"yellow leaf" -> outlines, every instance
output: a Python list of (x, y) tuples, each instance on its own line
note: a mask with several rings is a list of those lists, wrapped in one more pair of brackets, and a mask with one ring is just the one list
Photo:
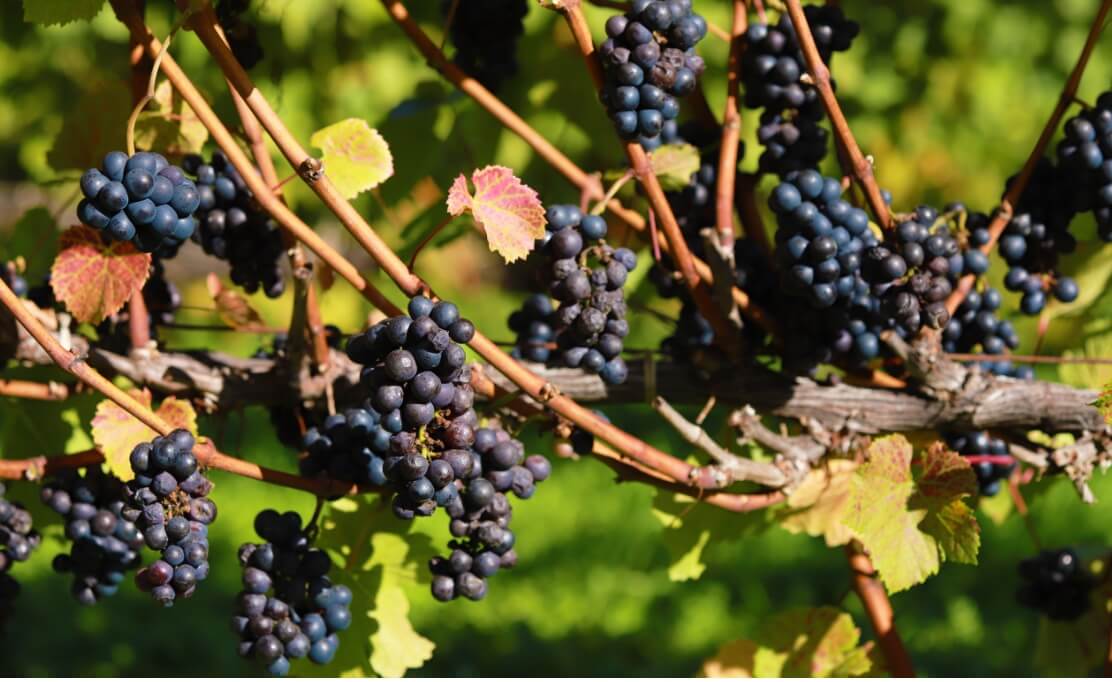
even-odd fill
[[(104, 455), (109, 471), (125, 482), (134, 478), (129, 459), (132, 450), (140, 443), (154, 439), (158, 434), (153, 430), (110, 400), (103, 400), (98, 405), (92, 423), (93, 439), (97, 447)], [(188, 402), (174, 398), (167, 398), (155, 413), (175, 428), (183, 428), (196, 435), (197, 431), (196, 413)], [(151, 407), (151, 394), (147, 389), (130, 391), (130, 395), (145, 406)]]
[(324, 171), (340, 193), (347, 199), (353, 198), (362, 192), (374, 188), (393, 175), (394, 169), (392, 154), (384, 138), (363, 119), (349, 118), (326, 127), (314, 133), (309, 140), (312, 145), (322, 150), (322, 162)]

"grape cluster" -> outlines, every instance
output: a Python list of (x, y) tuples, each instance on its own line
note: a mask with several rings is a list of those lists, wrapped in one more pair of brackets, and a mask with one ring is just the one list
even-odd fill
[(458, 597), (479, 600), (488, 592), (486, 580), (500, 569), (512, 568), (516, 564), (515, 535), (509, 528), (513, 510), (507, 494), (511, 492), (520, 499), (528, 499), (534, 495), (536, 484), (549, 478), (552, 466), (544, 456), (537, 454), (526, 456), (523, 444), (497, 425), (476, 429), (472, 448), (446, 451), (441, 459), (432, 461), (427, 469), (431, 475), (434, 464), (446, 463), (444, 474), (460, 492), (444, 507), (451, 520), (449, 529), (455, 539), (448, 544), (452, 551), (447, 557), (434, 557), (429, 564), (433, 577), (431, 588), (433, 597), (441, 601), (449, 601)]
[(974, 352), (977, 346), (986, 354), (998, 355), (1019, 347), (1020, 339), (1012, 323), (1008, 320), (997, 317), (997, 313), (1003, 301), (1000, 292), (991, 286), (986, 286), (980, 291), (972, 289), (958, 308), (953, 318), (947, 323), (942, 336), (943, 349), (947, 352)]
[[(992, 437), (985, 431), (950, 434), (945, 436), (946, 443), (953, 450), (963, 456), (982, 456), (987, 455), (1000, 457), (1009, 455), (1008, 445), (1004, 440)], [(1003, 482), (1007, 480), (1017, 466), (1014, 460), (1007, 464), (984, 461), (977, 461), (971, 465), (978, 483), (979, 494), (983, 496), (993, 496), (998, 493)]]
[(653, 150), (662, 143), (661, 135), (667, 122), (673, 122), (679, 115), (679, 99), (694, 90), (705, 65), (693, 48), (706, 35), (707, 25), (702, 16), (693, 13), (691, 0), (634, 0), (628, 13), (609, 17), (605, 27), (608, 37), (597, 49), (605, 74), (605, 83), (600, 95), (620, 136), (628, 140), (638, 140), (646, 150)]
[(546, 234), (536, 257), (544, 261), (537, 271), (552, 297), (559, 301), (556, 307), (543, 293), (532, 296), (509, 319), (509, 326), (518, 336), (513, 356), (598, 373), (607, 384), (621, 384), (628, 378), (628, 369), (621, 354), (629, 328), (623, 287), (629, 274), (636, 266), (637, 256), (627, 248), (613, 248), (604, 241), (608, 227), (601, 216), (583, 214), (572, 205), (553, 205), (548, 208)]
[(138, 526), (148, 547), (161, 552), (161, 558), (140, 570), (135, 579), (141, 590), (151, 592), (153, 599), (165, 606), (172, 606), (176, 598), (189, 598), (209, 573), (208, 525), (215, 521), (217, 506), (207, 497), (213, 485), (201, 472), (194, 454), (195, 439), (187, 430), (177, 429), (167, 436), (155, 438), (152, 442), (138, 444), (130, 453), (130, 463), (136, 477), (128, 482), (127, 506), (122, 512), (122, 517)]
[(341, 413), (328, 416), (320, 427), (315, 426), (308, 429), (300, 441), (306, 455), (300, 462), (300, 474), (311, 478), (324, 473), (330, 479), (352, 482), (361, 485), (385, 486), (388, 482), (384, 470), (384, 457), (389, 456), (390, 439), (393, 434), (383, 426), (381, 413), (374, 409), (372, 400), (368, 400), (365, 407), (348, 409)]
[(244, 69), (252, 69), (263, 57), (263, 51), (258, 38), (256, 27), (250, 22), (245, 20), (242, 15), (248, 11), (251, 0), (220, 0), (216, 5), (216, 14), (233, 54)]
[(37, 531), (33, 530), (31, 514), (21, 504), (5, 499), (6, 486), (0, 481), (0, 628), (2, 628), (20, 591), (20, 584), (9, 574), (14, 563), (26, 561), (41, 542), (41, 537)]
[(1082, 565), (1076, 553), (1069, 549), (1044, 550), (1037, 555), (1019, 562), (1018, 568), (1021, 584), (1015, 597), (1021, 605), (1044, 613), (1049, 619), (1063, 621), (1077, 620), (1089, 609), (1090, 593), (1095, 585), (1095, 581)]
[(461, 317), (458, 308), (447, 300), (435, 303), (422, 295), (409, 300), (408, 314), (390, 318), (351, 338), (346, 349), (351, 359), (363, 365), (361, 383), (371, 394), (361, 411), (348, 412), (341, 427), (336, 419), (331, 430), (309, 430), (305, 442), (322, 453), (311, 466), (330, 471), (350, 470), (356, 480), (378, 480), (378, 466), (395, 489), (393, 510), (401, 518), (432, 515), (438, 506), (445, 506), (455, 497), (450, 468), (444, 460), (430, 462), (424, 453), (470, 447), (478, 419), (473, 409), (474, 396), (464, 350), (459, 344), (470, 342), (475, 332), (473, 323)]
[(145, 539), (136, 524), (123, 518), (127, 488), (116, 476), (104, 473), (99, 467), (90, 467), (84, 475), (72, 470), (60, 473), (45, 484), (41, 492), (41, 499), (45, 505), (63, 517), (65, 537), (73, 543), (69, 554), (58, 554), (53, 561), (54, 571), (73, 574), (71, 593), (81, 605), (90, 605), (117, 592), (127, 572), (138, 567)]
[(276, 298), (284, 292), (285, 284), (282, 276), (281, 259), (285, 252), (280, 228), (258, 204), (240, 175), (222, 152), (216, 150), (208, 164), (198, 155), (187, 156), (183, 161), (183, 167), (195, 177), (200, 199), (197, 217), (200, 225), (193, 239), (200, 244), (206, 253), (229, 263), (231, 280), (251, 294), (262, 289), (269, 298)]
[[(783, 176), (791, 172), (815, 168), (826, 155), (828, 146), (828, 132), (820, 125), (824, 117), (824, 110), (813, 85), (804, 82), (806, 66), (793, 25), (785, 12), (776, 25), (753, 23), (744, 36), (746, 47), (742, 60), (741, 76), (745, 91), (745, 105), (750, 108), (763, 108), (757, 133), (758, 140), (765, 148), (759, 160), (760, 170)], [(810, 5), (803, 8), (822, 60), (829, 65), (834, 52), (848, 50), (859, 29), (858, 24), (846, 18), (839, 7)]]
[[(816, 89), (802, 80), (807, 67), (790, 16), (785, 12), (776, 24), (752, 23), (744, 36), (746, 46), (743, 58), (741, 75), (744, 88), (746, 106), (776, 112), (787, 110), (806, 110), (811, 119), (816, 109), (821, 117), (821, 106)], [(833, 5), (809, 5), (804, 7), (804, 12), (822, 61), (829, 66), (834, 53), (848, 50), (860, 29), (859, 23), (846, 18), (840, 7)]]
[(160, 153), (138, 152), (130, 157), (122, 151), (113, 151), (106, 155), (100, 168), (87, 169), (80, 181), (80, 189), (84, 196), (77, 208), (77, 217), (84, 224), (101, 231), (106, 236), (117, 241), (130, 241), (143, 252), (174, 253), (178, 246), (193, 235), (196, 224), (193, 215), (200, 203), (198, 189), (179, 167), (171, 165)]
[(0, 262), (0, 280), (11, 289), (16, 296), (21, 298), (27, 296), (29, 292), (29, 287), (27, 281), (19, 272), (14, 262)]
[(449, 34), (456, 51), (453, 60), (460, 68), (493, 92), (497, 91), (504, 81), (515, 75), (518, 70), (517, 50), (519, 41), (524, 32), (523, 22), (529, 7), (528, 0), (443, 0), (441, 4), (442, 14), (448, 15), (454, 4), (455, 10), (451, 22)]
[(257, 514), (254, 523), (255, 532), (266, 542), (242, 544), (238, 553), (244, 589), (238, 596), (236, 614), (232, 620), (232, 629), (241, 639), (237, 648), (241, 656), (258, 660), (272, 676), (285, 676), (289, 672), (291, 660), (306, 657), (315, 664), (325, 665), (333, 659), (339, 647), (339, 633), (350, 626), (352, 593), (346, 585), (332, 583), (328, 576), (333, 564), (326, 552), (312, 547), (312, 532), (302, 529), (302, 518), (295, 512), (279, 513), (271, 508)]
[[(1069, 231), (1070, 223), (1076, 213), (1068, 198), (1075, 189), (1073, 182), (1061, 168), (1044, 158), (1037, 164), (1019, 201), (1014, 215), (1007, 225), (998, 242), (998, 251), (1010, 267), (1004, 279), (1007, 290), (1021, 293), (1020, 310), (1026, 315), (1037, 315), (1044, 309), (1049, 294), (1064, 302), (1074, 301), (1079, 293), (1077, 283), (1071, 278), (1057, 275), (1057, 263), (1060, 254), (1074, 252), (1078, 243)], [(972, 242), (979, 244), (988, 242), (987, 228), (979, 227), (971, 233)], [(987, 269), (987, 258), (982, 266)], [(1016, 180), (1012, 177), (1008, 185)]]
[(1099, 234), (1104, 241), (1112, 241), (1112, 91), (1106, 91), (1097, 98), (1095, 106), (1084, 111), (1068, 120), (1065, 125), (1065, 139), (1058, 145), (1057, 154), (1061, 167), (1069, 173), (1071, 195), (1076, 211), (1093, 211)]

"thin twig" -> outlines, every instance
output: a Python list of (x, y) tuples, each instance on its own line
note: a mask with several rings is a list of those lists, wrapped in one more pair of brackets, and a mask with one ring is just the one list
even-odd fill
[[(128, 128), (128, 146), (130, 155), (134, 153), (134, 127), (138, 114), (153, 96), (153, 85), (154, 81), (152, 63), (137, 40), (130, 37), (129, 45), (130, 77), (134, 109)], [(145, 349), (151, 343), (149, 318), (142, 287), (138, 287), (132, 293), (128, 302), (128, 332), (132, 349)], [(145, 0), (140, 0), (138, 7), (140, 13), (145, 12)]]
[(811, 78), (829, 117), (835, 136), (843, 146), (851, 162), (850, 171), (865, 192), (867, 200), (878, 223), (884, 230), (892, 226), (889, 211), (874, 177), (872, 166), (863, 154), (855, 139), (834, 93), (829, 72), (819, 53), (805, 15), (799, 0), (785, 0), (792, 23)]
[(0, 380), (0, 396), (12, 398), (52, 401), (63, 401), (69, 397), (71, 392), (70, 387), (65, 384), (56, 382), (42, 383), (18, 380)]
[(1102, 357), (1070, 357), (1039, 355), (1005, 354), (948, 353), (947, 358), (956, 361), (969, 361), (978, 362), (982, 361), (995, 362), (1001, 361), (1037, 364), (1048, 364), (1107, 365), (1112, 364), (1112, 358)]
[(716, 227), (719, 241), (723, 247), (731, 247), (734, 239), (733, 223), (735, 186), (737, 175), (737, 155), (741, 124), (739, 94), (741, 59), (745, 44), (744, 37), (748, 24), (748, 9), (746, 0), (734, 0), (729, 56), (727, 66), (727, 94), (723, 119), (717, 171), (716, 198)]
[(872, 624), (877, 641), (886, 661), (889, 672), (893, 677), (915, 677), (915, 671), (895, 624), (893, 610), (884, 587), (875, 577), (875, 571), (868, 557), (854, 541), (844, 547), (850, 565), (853, 587), (866, 611)]
[[(1021, 171), (1007, 190), (988, 227), (989, 239), (981, 248), (982, 253), (988, 255), (1011, 219), (1013, 210), (1021, 198), (1036, 167), (1043, 156), (1064, 115), (1073, 101), (1088, 62), (1104, 27), (1106, 19), (1112, 7), (1112, 0), (1103, 0), (1093, 21), (1081, 52), (1069, 76), (1056, 105), (1041, 132)], [(972, 289), (977, 276), (971, 273), (962, 277), (945, 303), (952, 316)]]
[(436, 226), (425, 235), (415, 248), (408, 261), (407, 266), (411, 271), (414, 270), (415, 263), (417, 258), (423, 250), (432, 240), (437, 235), (453, 221), (455, 216), (447, 213)]
[(772, 488), (780, 488), (788, 482), (788, 477), (779, 468), (772, 464), (759, 462), (738, 456), (719, 445), (699, 426), (689, 421), (677, 411), (661, 396), (657, 396), (652, 403), (652, 407), (686, 441), (704, 452), (717, 462), (721, 471), (733, 481), (749, 480)]

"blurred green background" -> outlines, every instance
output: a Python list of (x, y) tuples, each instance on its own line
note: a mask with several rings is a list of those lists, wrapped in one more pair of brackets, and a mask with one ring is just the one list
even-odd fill
[[(753, 634), (761, 621), (785, 608), (831, 604), (849, 609), (867, 639), (873, 635), (854, 595), (842, 552), (780, 530), (750, 536), (728, 515), (706, 553), (707, 570), (699, 581), (670, 582), (660, 524), (650, 511), (654, 490), (633, 484), (615, 485), (610, 470), (595, 462), (559, 460), (553, 477), (533, 500), (515, 505), (521, 565), (496, 579), (484, 603), (436, 604), (423, 585), (413, 585), (411, 619), (438, 647), (419, 675), (689, 675), (725, 641)], [(905, 0), (882, 3), (846, 0), (841, 5), (864, 27), (852, 50), (834, 60), (839, 95), (863, 149), (876, 157), (880, 183), (894, 193), (897, 208), (958, 200), (987, 211), (1030, 151), (1083, 42), (1098, 0)], [(355, 204), (390, 243), (403, 251), (442, 216), (444, 192), (454, 176), (491, 163), (509, 165), (548, 202), (577, 201), (577, 193), (524, 144), (438, 78), (373, 0), (254, 0), (249, 18), (256, 21), (266, 55), (252, 76), (302, 142), (317, 128), (347, 117), (363, 117), (384, 134), (393, 151), (397, 174), (379, 190), (359, 196)], [(78, 608), (68, 595), (68, 580), (49, 571), (49, 561), (60, 549), (58, 525), (49, 526), (43, 549), (14, 572), (26, 584), (7, 636), (0, 639), (0, 675), (244, 675), (255, 669), (237, 658), (227, 624), (238, 577), (233, 548), (252, 538), (251, 519), (265, 505), (311, 513), (310, 497), (216, 473), (213, 575), (193, 599), (163, 611), (132, 589), (92, 609)], [(18, 1), (0, 2), (0, 233), (33, 206), (47, 206), (60, 228), (70, 224), (77, 168), (68, 166), (65, 128), (126, 111), (127, 35), (106, 7), (94, 21), (47, 29), (23, 24)], [(1001, 524), (984, 516), (980, 567), (945, 564), (940, 575), (893, 599), (899, 626), (920, 672), (935, 675), (1027, 675), (1045, 671), (1034, 661), (1041, 623), (1014, 603), (1015, 563), (1035, 550), (1022, 521), (1014, 514)], [(561, 21), (531, 1), (518, 76), (499, 95), (583, 168), (599, 171), (620, 166), (620, 150)], [(504, 317), (522, 295), (514, 270), (505, 270), (472, 233), (420, 258), (417, 270), (495, 339), (509, 339)], [(1082, 299), (1056, 308), (1040, 352), (1112, 356), (1108, 319), (1109, 256), (1086, 217), (1075, 224), (1083, 246), (1066, 267), (1081, 275)], [(89, 447), (87, 429), (96, 401), (84, 396), (67, 406), (0, 401), (0, 457), (13, 458)], [(1033, 522), (1044, 543), (1096, 554), (1112, 543), (1105, 507), (1084, 507), (1066, 481), (1031, 488)], [(202, 420), (201, 430), (231, 452), (269, 466), (292, 469), (296, 455), (273, 439), (265, 410), (254, 409)], [(180, 320), (216, 322), (201, 279), (211, 269), (226, 278), (226, 268), (188, 246), (168, 270), (187, 298)], [(227, 121), (236, 119), (221, 76), (193, 36), (184, 33), (174, 42), (174, 55)], [(290, 183), (290, 202), (300, 215), (368, 272), (374, 268), (306, 189)], [(261, 336), (177, 331), (165, 335), (169, 348), (215, 347), (248, 354), (269, 341)], [(362, 326), (370, 309), (341, 282), (322, 296), (326, 320), (349, 332)], [(613, 421), (666, 450), (686, 452), (644, 407), (606, 408)], [(1112, 83), (1112, 35), (1097, 48), (1078, 95), (1089, 102)], [(721, 110), (726, 43), (711, 36), (700, 49), (710, 64), (704, 83), (712, 108)], [(1097, 386), (1112, 378), (1098, 367), (1039, 367), (1041, 377)], [(635, 316), (632, 348), (655, 347), (669, 327), (654, 315)], [(442, 35), (438, 0), (411, 0), (411, 8), (436, 41)], [(252, 299), (269, 324), (284, 326), (291, 308), (288, 296), (278, 301)], [(727, 0), (696, 0), (696, 8), (719, 26), (729, 25)], [(171, 23), (169, 0), (149, 0), (150, 23), (163, 35)], [(754, 115), (746, 113), (746, 169), (755, 168)], [(442, 545), (447, 536), (441, 516), (417, 525)], [(1035, 350), (1034, 321), (1019, 322), (1027, 343), (1020, 352)], [(7, 369), (6, 378), (55, 376), (46, 370)], [(588, 8), (597, 37), (608, 11)], [(1112, 499), (1112, 480), (1093, 485), (1099, 499)], [(531, 446), (550, 453), (551, 442), (530, 431)], [(34, 498), (33, 486), (15, 486), (17, 497)], [(675, 308), (655, 300), (652, 307), (674, 315)], [(123, 119), (111, 130), (122, 147)], [(633, 296), (650, 302), (647, 282)], [(47, 231), (41, 247), (48, 252), (55, 237)]]

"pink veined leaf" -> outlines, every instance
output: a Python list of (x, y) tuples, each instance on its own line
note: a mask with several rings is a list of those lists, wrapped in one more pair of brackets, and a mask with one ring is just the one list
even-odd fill
[(544, 237), (545, 213), (537, 192), (520, 181), (509, 168), (499, 166), (488, 166), (472, 173), (471, 180), (476, 190), (473, 195), (469, 190), (467, 180), (463, 174), (456, 178), (448, 192), (447, 211), (455, 217), (470, 211), (476, 223), (486, 234), (489, 247), (509, 263), (527, 256), (540, 238)]
[(130, 242), (108, 241), (97, 231), (86, 226), (74, 226), (62, 234), (59, 252), (51, 269), (51, 286), (55, 295), (79, 322), (97, 324), (118, 311), (133, 293), (140, 291), (148, 278), (151, 260), (150, 254), (139, 252)]

